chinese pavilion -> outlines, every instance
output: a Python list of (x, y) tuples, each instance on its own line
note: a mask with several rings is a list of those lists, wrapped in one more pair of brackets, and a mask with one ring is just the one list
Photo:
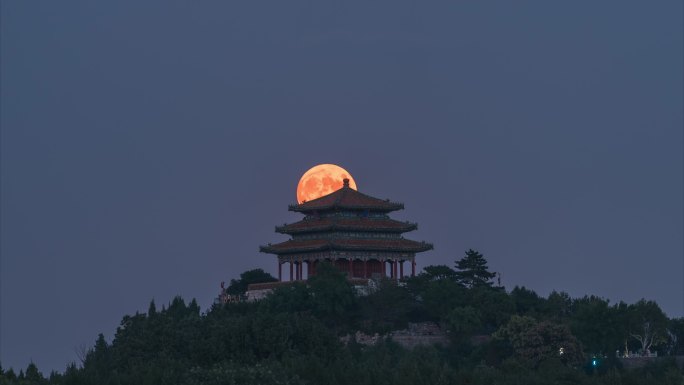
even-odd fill
[(402, 204), (376, 198), (361, 193), (349, 187), (349, 179), (344, 179), (343, 187), (332, 193), (310, 201), (288, 206), (289, 210), (305, 214), (304, 218), (298, 222), (275, 227), (276, 232), (291, 235), (291, 239), (284, 242), (260, 247), (261, 252), (276, 254), (278, 258), (278, 279), (282, 281), (282, 265), (289, 264), (289, 280), (303, 280), (305, 264), (307, 276), (315, 275), (317, 265), (322, 261), (327, 261), (348, 274), (350, 278), (372, 278), (387, 277), (398, 279), (404, 277), (404, 262), (411, 262), (411, 276), (415, 275), (415, 254), (432, 249), (432, 244), (404, 239), (401, 234), (417, 229), (417, 224), (392, 220), (387, 213), (405, 208)]

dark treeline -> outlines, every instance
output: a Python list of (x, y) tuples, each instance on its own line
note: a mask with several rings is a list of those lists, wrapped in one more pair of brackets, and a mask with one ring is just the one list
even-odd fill
[[(146, 314), (124, 316), (110, 345), (101, 334), (79, 364), (70, 364), (63, 373), (52, 373), (45, 378), (33, 363), (20, 371), (0, 369), (0, 384), (111, 384), (369, 384), (518, 384), (522, 385), (547, 384), (684, 384), (684, 377), (672, 356), (684, 354), (684, 319), (668, 319), (655, 302), (643, 300), (633, 304), (611, 304), (606, 300), (592, 295), (574, 299), (564, 292), (554, 292), (545, 298), (524, 287), (516, 287), (509, 292), (495, 285), (482, 255), (470, 249), (454, 266), (428, 266), (422, 273), (399, 284), (389, 280), (379, 281), (369, 295), (358, 295), (342, 273), (327, 265), (322, 265), (315, 276), (306, 281), (279, 288), (262, 301), (216, 304), (203, 314), (194, 299), (189, 304), (179, 297), (159, 310), (152, 301)], [(425, 346), (406, 350), (389, 339), (372, 346), (361, 345), (353, 339), (345, 346), (339, 337), (361, 331), (367, 334), (384, 334), (407, 327), (409, 322), (428, 322), (439, 323), (452, 342), (448, 346)], [(624, 351), (657, 353), (660, 358), (639, 369), (624, 369), (615, 353)], [(243, 294), (248, 283), (273, 279), (261, 270), (251, 270), (232, 282), (228, 290), (232, 294)]]

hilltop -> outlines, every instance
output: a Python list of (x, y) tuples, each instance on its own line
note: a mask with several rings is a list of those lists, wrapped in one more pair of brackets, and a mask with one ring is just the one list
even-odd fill
[[(495, 284), (482, 255), (472, 250), (454, 266), (428, 266), (418, 275), (398, 281), (386, 279), (375, 281), (372, 288), (360, 294), (340, 271), (324, 263), (310, 280), (280, 286), (262, 300), (216, 303), (203, 314), (194, 299), (187, 304), (180, 296), (160, 309), (152, 301), (147, 312), (124, 316), (110, 344), (100, 333), (93, 347), (85, 353), (80, 364), (70, 364), (63, 373), (53, 373), (45, 378), (34, 364), (23, 370), (0, 370), (0, 384), (376, 384), (682, 384), (684, 379), (674, 357), (684, 353), (684, 319), (668, 319), (654, 301), (642, 300), (632, 304), (616, 303), (592, 295), (574, 299), (560, 291), (543, 298), (525, 287), (516, 287), (509, 291)], [(247, 285), (270, 277), (261, 270), (253, 270), (232, 281), (227, 291), (244, 299)], [(413, 333), (418, 325), (432, 325), (429, 333), (442, 335), (433, 342), (408, 345), (398, 342), (396, 337)]]

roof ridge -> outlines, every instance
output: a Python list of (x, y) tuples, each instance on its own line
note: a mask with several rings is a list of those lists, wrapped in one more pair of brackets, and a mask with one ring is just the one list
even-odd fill
[(391, 204), (400, 204), (397, 202), (391, 201), (391, 200), (387, 198), (385, 199), (378, 198), (361, 192), (357, 190), (354, 190), (356, 193), (361, 195), (366, 198), (368, 198), (381, 202)]
[(390, 201), (389, 199), (380, 199), (361, 192), (345, 185), (341, 188), (327, 195), (305, 202), (289, 206), (290, 211), (298, 211), (302, 212), (346, 208), (357, 210), (363, 209), (372, 211), (375, 210), (388, 212), (402, 209), (405, 207), (402, 203)]

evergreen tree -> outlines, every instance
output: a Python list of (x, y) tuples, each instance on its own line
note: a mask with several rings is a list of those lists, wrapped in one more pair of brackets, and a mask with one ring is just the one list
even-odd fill
[(149, 316), (147, 317), (152, 317), (156, 315), (157, 313), (156, 306), (154, 300), (154, 299), (150, 302), (147, 315)]
[(46, 383), (46, 382), (43, 376), (39, 371), (36, 365), (32, 361), (28, 366), (26, 370), (25, 379), (29, 384), (34, 385), (38, 385)]
[(458, 270), (455, 274), (456, 279), (459, 283), (468, 288), (479, 286), (492, 286), (491, 280), (497, 275), (488, 271), (487, 262), (483, 256), (483, 255), (476, 251), (470, 249), (466, 252), (466, 256), (456, 262), (456, 267)]
[(4, 374), (4, 376), (7, 380), (12, 381), (18, 380), (17, 379), (17, 377), (13, 369), (13, 368), (10, 367)]

